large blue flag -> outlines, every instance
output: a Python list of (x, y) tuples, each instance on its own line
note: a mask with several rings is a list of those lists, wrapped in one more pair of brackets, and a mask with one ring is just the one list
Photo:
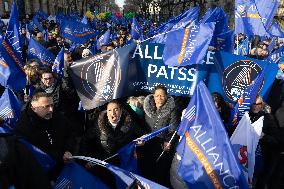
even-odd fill
[(175, 30), (183, 27), (183, 28), (190, 24), (191, 23), (196, 20), (198, 20), (200, 9), (199, 7), (194, 7), (187, 11), (187, 12), (186, 16), (183, 18), (176, 24), (172, 27), (172, 30)]
[(38, 59), (44, 64), (53, 65), (54, 61), (56, 57), (48, 50), (35, 40), (32, 37), (29, 41), (28, 52), (28, 59), (34, 59), (32, 58)]
[(109, 43), (110, 37), (110, 29), (108, 29), (97, 41), (97, 49), (102, 49), (100, 48), (104, 45), (107, 45)]
[(214, 47), (218, 50), (224, 51), (230, 53), (234, 52), (233, 51), (234, 45), (234, 32), (235, 31), (231, 30), (229, 31), (228, 31), (224, 33), (222, 33), (213, 37), (216, 38), (216, 43), (215, 41)]
[(136, 187), (138, 186), (142, 189), (167, 189), (167, 188), (154, 182), (142, 177), (138, 175), (120, 168), (105, 162), (97, 159), (88, 157), (80, 156), (73, 156), (73, 158), (79, 159), (91, 162), (92, 163), (105, 167), (121, 179), (125, 184), (129, 186), (133, 184), (134, 181), (136, 183)]
[(61, 78), (64, 76), (64, 47), (62, 47), (55, 60), (52, 66), (52, 70), (53, 72), (58, 74)]
[(133, 39), (137, 40), (141, 37), (142, 33), (142, 29), (137, 20), (135, 20), (137, 19), (133, 17), (132, 20), (131, 28), (130, 33), (132, 35)]
[(274, 21), (272, 24), (270, 30), (269, 28), (269, 32), (272, 36), (281, 37), (279, 38), (284, 38), (284, 33), (281, 29), (277, 23), (277, 22)]
[(47, 20), (48, 19), (48, 15), (42, 10), (40, 9), (36, 12), (36, 16), (40, 18), (40, 19), (44, 19)]
[(164, 50), (163, 55), (163, 59), (166, 65), (173, 66), (182, 66), (200, 63), (204, 58), (208, 49), (208, 47), (213, 35), (215, 23), (211, 23), (199, 24), (194, 23), (187, 27), (183, 29), (181, 29), (168, 33)]
[[(210, 189), (219, 188), (236, 188), (249, 189), (248, 184), (244, 175), (240, 167), (239, 163), (236, 159), (226, 132), (218, 112), (214, 104), (213, 99), (210, 93), (203, 82), (200, 82), (197, 86), (193, 95), (193, 99), (189, 105), (188, 110), (195, 109), (194, 113), (188, 121), (182, 121), (180, 128), (186, 131), (182, 138), (182, 139), (177, 148), (177, 152), (181, 157), (180, 163), (177, 172), (186, 183), (189, 188), (203, 189), (206, 188)], [(189, 118), (185, 117), (182, 119), (186, 120)]]
[[(24, 88), (26, 83), (26, 77), (23, 66), (22, 57), (22, 44), (21, 37), (19, 29), (19, 16), (17, 8), (15, 2), (14, 2), (11, 9), (11, 13), (7, 30), (5, 35), (1, 41), (0, 48), (1, 57), (3, 57), (2, 61), (2, 64), (0, 64), (0, 74), (5, 76), (7, 80), (5, 80), (6, 84), (6, 85), (3, 86), (7, 86), (14, 90), (18, 91)], [(1, 80), (3, 79), (1, 76)]]
[(236, 0), (235, 3), (235, 32), (236, 34), (241, 33), (243, 33), (248, 36), (252, 36), (256, 35), (263, 36), (267, 36), (269, 37), (270, 35), (266, 30), (262, 21), (254, 0)]
[(233, 118), (232, 123), (236, 126), (241, 119), (247, 110), (248, 112), (255, 101), (255, 100), (260, 91), (261, 87), (262, 87), (264, 78), (264, 74), (266, 71), (267, 65), (259, 74), (253, 82), (249, 85), (240, 98), (237, 102), (235, 106), (232, 114)]
[(211, 92), (219, 92), (220, 94), (224, 94), (225, 99), (229, 101), (237, 101), (252, 82), (263, 69), (267, 66), (266, 70), (264, 74), (264, 83), (262, 88), (260, 94), (265, 100), (269, 93), (273, 83), (278, 70), (277, 64), (268, 64), (268, 62), (250, 58), (239, 55), (235, 55), (224, 52), (215, 52), (215, 64), (217, 67), (222, 80), (223, 81), (217, 80), (211, 84), (216, 85), (221, 82), (223, 89), (218, 89), (220, 90)]
[(22, 103), (17, 97), (14, 93), (13, 91), (8, 88), (6, 88), (0, 99), (0, 118), (2, 118), (12, 129), (14, 126), (14, 125), (19, 118), (21, 109), (23, 104)]
[(255, 3), (260, 15), (265, 28), (269, 28), (270, 24), (271, 24), (276, 13), (278, 9), (279, 5), (279, 0), (255, 0)]
[(62, 189), (66, 188), (71, 189), (92, 189), (96, 188), (103, 189), (109, 189), (109, 187), (103, 183), (103, 182), (87, 171), (82, 167), (76, 163), (72, 162), (65, 165), (54, 186), (53, 189)]
[(62, 37), (64, 37), (77, 44), (83, 44), (90, 41), (91, 39), (95, 39), (98, 34), (95, 30), (88, 25), (82, 23), (77, 21), (69, 20), (64, 20), (61, 24), (61, 33)]
[(23, 139), (18, 140), (25, 145), (32, 153), (35, 158), (41, 166), (45, 172), (48, 172), (51, 168), (55, 166), (56, 162), (55, 161), (52, 157), (41, 150), (35, 146), (31, 144), (25, 140)]

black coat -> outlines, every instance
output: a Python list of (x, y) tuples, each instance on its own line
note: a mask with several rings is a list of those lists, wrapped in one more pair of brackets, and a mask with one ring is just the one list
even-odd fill
[(65, 151), (69, 151), (72, 153), (75, 142), (73, 136), (72, 128), (67, 120), (62, 113), (53, 112), (53, 118), (49, 120), (44, 119), (39, 117), (28, 105), (27, 108), (21, 112), (21, 116), (16, 126), (16, 134), (25, 138), (29, 142), (48, 154), (52, 156), (58, 163), (63, 162), (62, 158)]
[(169, 132), (164, 132), (157, 137), (164, 139), (162, 140), (166, 141), (169, 141), (173, 132), (175, 131), (179, 123), (179, 119), (176, 112), (175, 107), (175, 103), (173, 97), (168, 97), (166, 102), (158, 111), (155, 105), (154, 98), (152, 94), (151, 94), (146, 97), (144, 101), (144, 105), (145, 117), (146, 125), (148, 128), (149, 132), (151, 132), (159, 129), (166, 126), (171, 125)]
[(114, 130), (108, 120), (106, 111), (102, 111), (99, 116), (96, 122), (94, 127), (89, 128), (84, 136), (81, 141), (81, 146), (80, 151), (85, 155), (99, 158), (103, 159), (108, 157), (114, 154), (122, 147), (143, 134), (143, 131), (139, 127), (134, 121), (130, 114), (126, 111), (122, 109), (122, 114), (119, 122)]

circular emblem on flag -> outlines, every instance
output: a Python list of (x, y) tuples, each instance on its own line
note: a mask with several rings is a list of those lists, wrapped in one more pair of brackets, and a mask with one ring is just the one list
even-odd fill
[(100, 104), (113, 99), (116, 94), (116, 90), (120, 83), (121, 79), (121, 69), (115, 52), (110, 51), (103, 54), (92, 57), (86, 61), (87, 63), (82, 67), (81, 71), (81, 75), (83, 88), (93, 102)]
[(250, 60), (241, 60), (232, 64), (225, 69), (223, 73), (223, 86), (225, 94), (227, 98), (233, 101), (237, 101), (241, 96), (247, 88), (257, 76), (260, 72), (262, 70), (260, 66), (256, 63)]

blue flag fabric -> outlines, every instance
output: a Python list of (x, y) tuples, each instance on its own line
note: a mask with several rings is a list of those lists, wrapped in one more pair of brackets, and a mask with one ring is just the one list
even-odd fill
[(90, 41), (91, 39), (95, 39), (98, 34), (95, 30), (88, 25), (82, 23), (77, 21), (69, 20), (64, 20), (61, 24), (61, 33), (62, 37), (66, 38), (73, 42), (74, 43), (79, 44), (83, 44)]
[(283, 56), (284, 54), (284, 45), (282, 45), (282, 46), (271, 54), (269, 56), (267, 59), (267, 61), (269, 61), (273, 63), (278, 64)]
[(266, 30), (262, 21), (254, 0), (236, 0), (235, 3), (235, 32), (236, 34), (240, 33), (244, 33), (247, 36), (255, 36), (253, 35), (265, 36), (270, 37), (270, 35)]
[(31, 144), (23, 139), (18, 140), (22, 143), (31, 151), (35, 158), (42, 167), (46, 173), (47, 172), (51, 169), (51, 168), (55, 166), (56, 162), (53, 158), (35, 146)]
[(215, 25), (215, 23), (206, 23), (204, 24), (192, 24), (184, 29), (177, 30), (173, 32), (168, 33), (163, 54), (163, 59), (166, 65), (173, 66), (182, 66), (196, 64), (200, 63), (204, 58), (208, 49), (209, 44), (212, 38)]
[(165, 131), (171, 127), (171, 125), (169, 125), (169, 126), (161, 128), (150, 133), (146, 134), (141, 137), (140, 137), (137, 139), (135, 140), (140, 140), (145, 142), (157, 136), (161, 133)]
[(178, 23), (173, 26), (172, 29), (172, 30), (181, 29), (179, 28), (184, 28), (191, 23), (196, 20), (197, 21), (199, 16), (200, 10), (200, 8), (198, 7), (194, 7), (192, 8), (188, 11), (187, 12), (186, 16), (179, 21), (178, 22)]
[(48, 50), (36, 41), (36, 40), (32, 38), (29, 40), (28, 53), (28, 59), (34, 59), (32, 58), (39, 59), (43, 64), (52, 65), (53, 65), (54, 61), (56, 57)]
[(138, 174), (139, 172), (137, 160), (134, 156), (136, 148), (135, 144), (137, 143), (133, 141), (134, 142), (131, 142), (120, 149), (118, 151), (118, 156), (120, 160), (120, 167), (126, 170), (131, 172), (136, 173)]
[(47, 20), (48, 19), (48, 15), (42, 10), (40, 9), (36, 12), (36, 16), (40, 18), (40, 19), (44, 19)]
[(137, 19), (133, 17), (132, 20), (131, 28), (130, 33), (135, 40), (137, 40), (141, 37), (142, 33), (142, 29), (137, 20), (135, 20)]
[(53, 189), (61, 189), (65, 188), (72, 189), (92, 189), (96, 188), (103, 189), (109, 189), (109, 187), (107, 186), (100, 180), (93, 175), (91, 174), (82, 167), (76, 163), (72, 162), (65, 165), (54, 186)]
[(44, 32), (45, 30), (38, 20), (39, 19), (35, 16), (34, 16), (31, 23), (29, 24), (32, 24), (33, 29), (37, 28), (40, 32)]
[(249, 39), (247, 36), (238, 46), (234, 51), (234, 54), (241, 55), (247, 55), (249, 52)]
[(267, 66), (265, 66), (265, 68), (261, 71), (253, 82), (249, 85), (240, 98), (237, 102), (234, 108), (232, 115), (232, 125), (236, 126), (239, 122), (245, 113), (245, 112), (250, 110), (251, 107), (255, 101), (256, 98), (259, 93), (263, 83), (264, 78), (264, 74), (266, 71)]
[(55, 60), (52, 66), (52, 70), (53, 72), (58, 74), (61, 78), (64, 76), (64, 47), (62, 47)]
[(277, 23), (277, 22), (274, 21), (272, 24), (270, 30), (269, 28), (269, 32), (272, 36), (281, 37), (279, 38), (284, 38), (284, 33), (281, 29)]
[(235, 31), (232, 30), (228, 31), (224, 33), (222, 33), (214, 37), (215, 39), (216, 37), (216, 41), (215, 45), (214, 45), (217, 50), (225, 51), (226, 52), (231, 53), (233, 52), (234, 44), (234, 32)]
[(86, 14), (81, 21), (83, 24), (88, 24), (88, 20)]
[[(248, 184), (244, 175), (236, 159), (225, 129), (214, 104), (213, 99), (210, 93), (203, 82), (200, 82), (197, 86), (193, 96), (194, 101), (191, 100), (188, 109), (192, 109), (195, 105), (195, 113), (187, 126), (187, 121), (182, 122), (186, 132), (177, 148), (177, 153), (182, 157), (177, 172), (186, 183), (189, 188), (206, 188), (210, 189), (219, 188), (236, 188), (249, 189)], [(187, 119), (185, 116), (183, 119)]]
[(4, 86), (6, 86), (14, 90), (18, 91), (22, 90), (25, 86), (26, 82), (26, 77), (23, 66), (22, 55), (22, 46), (21, 36), (19, 30), (19, 16), (17, 8), (15, 2), (14, 2), (11, 9), (11, 13), (6, 33), (2, 40), (1, 41), (0, 48), (0, 52), (2, 59), (0, 66), (0, 74), (5, 76), (4, 82), (3, 81), (1, 76), (1, 83), (6, 83), (5, 84)]
[(136, 186), (138, 186), (142, 189), (167, 189), (167, 188), (154, 182), (142, 177), (138, 175), (125, 170), (115, 166), (107, 163), (103, 161), (93, 158), (81, 156), (73, 156), (73, 158), (84, 160), (105, 167), (121, 179), (125, 184), (129, 186), (133, 184), (133, 182), (136, 182)]
[(270, 24), (271, 24), (276, 13), (278, 9), (279, 5), (279, 1), (277, 0), (255, 0), (256, 6), (258, 10), (265, 28), (269, 28)]
[(11, 128), (15, 127), (14, 126), (14, 125), (19, 118), (21, 109), (23, 104), (22, 103), (17, 97), (14, 93), (13, 91), (8, 88), (6, 88), (0, 99), (0, 118), (1, 118), (7, 123), (8, 123)]
[[(215, 65), (218, 69), (220, 75), (223, 80), (218, 82), (222, 83), (223, 89), (216, 91), (211, 92), (219, 92), (220, 94), (224, 94), (224, 96), (227, 101), (234, 102), (238, 100), (247, 88), (257, 76), (265, 67), (267, 65), (266, 71), (264, 74), (264, 84), (260, 93), (260, 95), (264, 98), (262, 99), (266, 99), (270, 91), (271, 87), (273, 83), (278, 70), (277, 64), (268, 64), (267, 61), (263, 61), (246, 57), (239, 55), (235, 55), (224, 52), (215, 52)], [(217, 85), (218, 81), (214, 81), (213, 85)]]
[(104, 45), (107, 45), (109, 43), (110, 37), (110, 30), (108, 29), (97, 41), (97, 49), (102, 49), (100, 48)]

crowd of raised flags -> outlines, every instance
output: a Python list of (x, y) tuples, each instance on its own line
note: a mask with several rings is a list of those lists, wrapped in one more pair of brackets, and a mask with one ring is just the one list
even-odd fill
[[(75, 61), (71, 68), (76, 76), (71, 76), (85, 109), (91, 109), (97, 107), (114, 98), (124, 97), (133, 94), (130, 87), (125, 87), (131, 81), (127, 77), (131, 75), (128, 69), (133, 67), (129, 58), (133, 56), (134, 49), (144, 45), (149, 51), (147, 44), (159, 43), (163, 45), (162, 60), (166, 66), (165, 70), (160, 69), (158, 74), (165, 75), (170, 67), (180, 70), (184, 67), (197, 65), (195, 80), (192, 85), (191, 99), (177, 132), (181, 139), (176, 149), (177, 154), (181, 157), (177, 172), (189, 188), (249, 188), (252, 184), (254, 172), (256, 148), (262, 131), (263, 117), (251, 125), (248, 113), (258, 94), (266, 100), (278, 71), (277, 65), (282, 63), (284, 46), (278, 46), (279, 40), (284, 34), (277, 23), (273, 18), (280, 3), (276, 0), (235, 0), (235, 28), (230, 30), (228, 26), (228, 17), (225, 11), (219, 7), (207, 11), (200, 20), (199, 7), (194, 7), (177, 16), (172, 18), (156, 27), (149, 21), (141, 17), (128, 20), (114, 16), (109, 20), (102, 21), (96, 20), (88, 20), (86, 16), (82, 19), (77, 15), (65, 15), (60, 13), (56, 15), (56, 21), (60, 29), (60, 34), (70, 45), (69, 49), (62, 48), (57, 56), (53, 54), (45, 47), (36, 41), (30, 34), (37, 30), (45, 35), (46, 42), (49, 31), (41, 23), (49, 17), (44, 12), (38, 11), (28, 24), (20, 22), (16, 4), (12, 6), (10, 19), (6, 31), (0, 39), (0, 84), (5, 88), (0, 99), (0, 117), (5, 123), (0, 132), (13, 132), (14, 125), (19, 117), (22, 104), (15, 93), (23, 90), (26, 86), (26, 75), (24, 69), (26, 61), (22, 56), (23, 46), (20, 30), (24, 24), (29, 34), (28, 39), (27, 59), (36, 58), (44, 65), (52, 66), (52, 71), (62, 77), (64, 76), (64, 51), (74, 52), (77, 48), (84, 44), (89, 43), (89, 48), (93, 55), (90, 59), (80, 61), (87, 61), (105, 56), (103, 46), (107, 46), (118, 38), (116, 28), (122, 26), (129, 29), (129, 39), (127, 43), (139, 43), (131, 46), (117, 45), (113, 51), (107, 53), (111, 57), (116, 56), (123, 73), (120, 79), (124, 83), (123, 87), (114, 86), (113, 94), (109, 94), (105, 101), (90, 103), (85, 101), (83, 93), (78, 85), (87, 82), (95, 86), (97, 81), (83, 79), (76, 75), (76, 69), (82, 70)], [(134, 181), (140, 188), (165, 188), (160, 185), (137, 175), (137, 163), (133, 157), (136, 141), (134, 141), (116, 153), (121, 159), (121, 167), (116, 167), (103, 161), (88, 157), (76, 156), (73, 158), (91, 162), (107, 168), (123, 181), (123, 188), (132, 185)], [(106, 185), (75, 163), (69, 163), (63, 170), (56, 183), (54, 188), (108, 188)], [(215, 106), (210, 92), (217, 92), (223, 95), (226, 100), (235, 104), (230, 117), (230, 124), (236, 128), (230, 140), (227, 134), (224, 125)], [(262, 41), (268, 41), (269, 55), (259, 60), (245, 57), (241, 55), (249, 55), (253, 50), (252, 44), (255, 36), (259, 36)], [(23, 140), (34, 153), (43, 168), (48, 169), (52, 161), (46, 158), (40, 150)], [(246, 148), (248, 160), (246, 165), (241, 164), (238, 158), (240, 146)], [(154, 51), (145, 53), (143, 60), (148, 56), (152, 63), (159, 57)], [(163, 130), (149, 134), (139, 139), (146, 141), (159, 134)], [(135, 82), (150, 82), (148, 69), (148, 73), (144, 69), (143, 74), (147, 80), (135, 80)], [(207, 54), (213, 51), (213, 64), (207, 63)], [(102, 90), (109, 83), (100, 82), (98, 90)], [(237, 62), (240, 69), (234, 73), (232, 65)], [(255, 63), (253, 67), (244, 68), (251, 62)], [(105, 59), (104, 64), (109, 64), (110, 59)], [(245, 35), (243, 39), (239, 41), (239, 35)], [(178, 84), (180, 79), (172, 78)], [(149, 88), (141, 92), (150, 92)], [(141, 58), (141, 53), (135, 50)], [(148, 54), (154, 53), (153, 58)], [(113, 71), (110, 67), (109, 74)], [(237, 84), (242, 85), (239, 89)]]

